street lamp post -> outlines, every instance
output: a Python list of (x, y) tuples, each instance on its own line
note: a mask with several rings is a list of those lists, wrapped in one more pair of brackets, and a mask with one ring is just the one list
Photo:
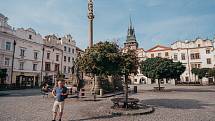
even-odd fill
[(13, 79), (13, 73), (14, 63), (15, 49), (16, 45), (16, 41), (14, 39), (13, 48), (13, 54), (12, 61), (11, 74), (11, 85), (12, 87)]

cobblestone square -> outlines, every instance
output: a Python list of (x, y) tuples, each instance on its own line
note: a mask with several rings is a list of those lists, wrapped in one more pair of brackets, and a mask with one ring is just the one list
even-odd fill
[[(155, 107), (155, 112), (147, 115), (131, 116), (117, 116), (111, 115), (110, 108), (113, 103), (109, 100), (112, 98), (104, 98), (97, 102), (85, 101), (82, 99), (68, 98), (66, 101), (65, 110), (64, 121), (215, 121), (215, 87), (211, 86), (197, 87), (182, 87), (166, 86), (166, 92), (156, 92), (150, 91), (151, 86), (138, 86), (139, 90), (138, 89), (139, 93), (129, 96), (141, 99), (142, 103), (151, 105)], [(0, 121), (50, 121), (52, 116), (52, 112), (51, 111), (53, 102), (53, 98), (44, 98), (40, 95), (40, 91), (37, 89), (28, 89), (26, 90), (0, 91), (3, 93), (8, 95), (0, 97)]]

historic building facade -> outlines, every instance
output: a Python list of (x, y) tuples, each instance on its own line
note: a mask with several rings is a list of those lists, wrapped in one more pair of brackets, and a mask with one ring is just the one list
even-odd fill
[(65, 78), (69, 81), (72, 76), (72, 75), (74, 72), (74, 63), (77, 57), (76, 47), (76, 43), (73, 39), (71, 35), (67, 35), (61, 38), (62, 43), (63, 55), (63, 72), (65, 76)]
[[(194, 68), (213, 68), (215, 67), (214, 48), (213, 43), (214, 45), (214, 40), (213, 40), (197, 38), (195, 40), (187, 41), (177, 41), (171, 45), (172, 51), (172, 59), (175, 61), (179, 61), (183, 63), (186, 67), (186, 71), (181, 75), (181, 81), (185, 82), (192, 81), (196, 81), (196, 78), (194, 74), (192, 74), (191, 70)], [(206, 84), (208, 83), (207, 80), (205, 80), (202, 82)], [(213, 81), (213, 79), (209, 78), (208, 81)]]
[[(127, 52), (130, 48), (130, 50), (135, 50), (140, 62), (148, 58), (153, 58), (158, 57), (172, 59), (176, 62), (179, 61), (183, 63), (183, 64), (186, 68), (185, 72), (182, 74), (180, 78), (182, 82), (193, 82), (197, 80), (194, 74), (191, 73), (192, 68), (214, 68), (215, 66), (215, 52), (214, 50), (215, 40), (213, 40), (197, 38), (194, 40), (177, 41), (170, 46), (170, 47), (159, 45), (157, 45), (148, 50), (144, 50), (143, 48), (138, 48), (138, 43), (135, 34), (135, 30), (131, 23), (131, 21), (128, 29), (126, 42), (124, 44), (123, 52)], [(140, 71), (140, 69), (138, 69), (138, 74), (136, 75), (130, 75), (131, 83), (136, 84), (149, 84), (158, 83), (158, 81), (156, 80), (152, 80), (143, 75)], [(215, 80), (212, 78), (204, 78), (203, 80), (203, 84), (209, 84), (207, 83), (212, 82)], [(163, 79), (162, 82), (164, 84), (168, 83), (171, 84), (175, 84), (175, 80), (167, 80)]]
[(1, 85), (5, 84), (17, 86), (23, 86), (30, 87), (37, 86), (41, 85), (44, 79), (49, 79), (54, 83), (56, 79), (56, 75), (59, 73), (64, 74), (65, 79), (71, 79), (71, 76), (74, 71), (74, 63), (77, 57), (77, 51), (80, 55), (83, 51), (77, 47), (76, 48), (76, 43), (74, 39), (73, 39), (71, 35), (67, 35), (63, 37), (58, 37), (54, 35), (48, 35), (43, 38), (41, 35), (31, 28), (26, 29), (22, 28), (15, 29), (8, 25), (8, 18), (1, 14), (0, 15), (0, 69), (6, 71), (6, 79), (1, 79), (0, 83)]
[(41, 82), (40, 75), (41, 68), (42, 64), (42, 60), (43, 40), (41, 35), (37, 33), (31, 28), (26, 29), (20, 28), (19, 28), (14, 31), (17, 38), (15, 41), (16, 41), (15, 51), (14, 58), (14, 65), (12, 77), (13, 83), (14, 83), (18, 86), (28, 86), (32, 87), (35, 86), (39, 86)]
[(0, 69), (6, 71), (6, 79), (2, 79), (0, 82), (0, 84), (10, 84), (12, 80), (11, 77), (12, 71), (12, 67), (13, 55), (14, 47), (16, 36), (14, 36), (14, 32), (11, 26), (9, 25), (8, 24), (8, 18), (6, 17), (2, 14), (0, 14)]
[(46, 37), (45, 35), (43, 42), (44, 42), (43, 51), (44, 51), (43, 54), (42, 78), (43, 82), (44, 80), (48, 81), (52, 81), (53, 84), (56, 80), (56, 77), (58, 73), (62, 73), (62, 71), (63, 65), (62, 67), (63, 61), (63, 57), (62, 42), (60, 38), (59, 38), (55, 35), (47, 35)]

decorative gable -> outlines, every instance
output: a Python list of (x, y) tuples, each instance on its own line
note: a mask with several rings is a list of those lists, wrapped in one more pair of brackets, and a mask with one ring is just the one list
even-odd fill
[(147, 52), (151, 52), (162, 51), (171, 50), (171, 48), (169, 47), (158, 45), (148, 50), (147, 51)]

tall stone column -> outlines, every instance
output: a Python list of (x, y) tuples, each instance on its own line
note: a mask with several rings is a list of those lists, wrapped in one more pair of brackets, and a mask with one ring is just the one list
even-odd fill
[(93, 10), (94, 12), (93, 7), (93, 0), (88, 0), (88, 16), (89, 26), (88, 30), (89, 42), (89, 47), (92, 47), (93, 45), (93, 20), (95, 16), (94, 15)]

